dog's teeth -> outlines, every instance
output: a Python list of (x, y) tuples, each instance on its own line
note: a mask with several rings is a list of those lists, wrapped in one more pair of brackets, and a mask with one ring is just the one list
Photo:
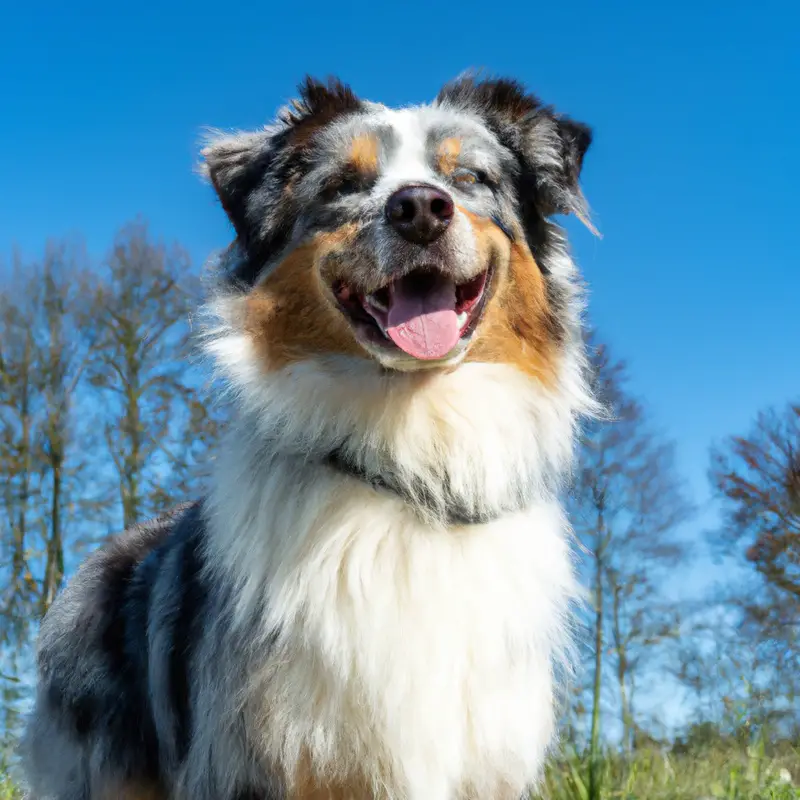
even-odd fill
[(457, 316), (457, 320), (460, 327), (463, 327), (466, 323), (468, 319), (468, 312), (463, 312)]
[(378, 320), (376, 319), (375, 321), (377, 326), (383, 335), (388, 341), (389, 337), (387, 331), (383, 324)]

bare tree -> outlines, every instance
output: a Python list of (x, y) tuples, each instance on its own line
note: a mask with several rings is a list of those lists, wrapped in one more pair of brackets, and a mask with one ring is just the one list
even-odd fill
[(46, 518), (46, 537), (40, 593), (42, 614), (49, 607), (62, 583), (65, 572), (65, 540), (67, 524), (65, 517), (70, 508), (76, 513), (87, 513), (93, 500), (82, 485), (79, 494), (74, 481), (87, 467), (84, 449), (88, 441), (85, 437), (86, 430), (77, 424), (75, 412), (83, 377), (93, 353), (86, 345), (77, 327), (88, 273), (88, 260), (82, 245), (49, 242), (47, 246), (40, 273), (35, 278), (39, 287), (36, 318), (33, 322), (38, 334), (39, 367), (42, 392), (40, 451), (42, 478), (49, 500), (42, 510)]
[(87, 259), (80, 243), (50, 241), (42, 261), (25, 265), (17, 254), (15, 258), (12, 286), (0, 293), (0, 403), (2, 407), (2, 433), (5, 445), (1, 468), (6, 479), (5, 505), (8, 530), (3, 542), (13, 544), (11, 577), (5, 588), (18, 600), (37, 594), (41, 612), (47, 609), (61, 583), (64, 570), (65, 509), (69, 503), (82, 504), (82, 499), (71, 496), (72, 479), (82, 464), (75, 442), (74, 403), (89, 354), (83, 347), (76, 329), (76, 309)]
[(727, 606), (738, 614), (740, 635), (748, 648), (758, 652), (766, 666), (762, 671), (762, 683), (770, 686), (768, 694), (775, 698), (770, 713), (781, 716), (783, 709), (796, 707), (800, 670), (800, 403), (791, 402), (781, 409), (760, 412), (748, 436), (732, 436), (712, 450), (710, 476), (713, 491), (722, 504), (723, 525), (711, 534), (713, 546), (728, 557), (738, 557), (743, 573), (737, 585), (731, 586), (726, 598)]
[(687, 553), (677, 531), (692, 511), (675, 470), (671, 447), (652, 430), (643, 406), (628, 393), (626, 365), (612, 358), (606, 345), (593, 346), (595, 391), (609, 411), (611, 419), (591, 423), (584, 434), (570, 504), (573, 525), (586, 555), (585, 568), (593, 599), (593, 614), (589, 624), (594, 644), (590, 698), (590, 797), (598, 797), (599, 787), (596, 771), (601, 745), (601, 713), (604, 685), (604, 659), (611, 656), (623, 737), (627, 747), (631, 747), (636, 726), (634, 690), (656, 645), (675, 635), (677, 623), (660, 591), (660, 581)]
[(80, 242), (50, 242), (41, 261), (26, 263), (17, 252), (13, 257), (9, 283), (0, 289), (0, 489), (0, 545), (3, 555), (0, 577), (0, 677), (3, 706), (1, 723), (3, 747), (12, 741), (20, 718), (18, 705), (25, 697), (25, 686), (17, 678), (29, 664), (28, 640), (40, 614), (49, 607), (62, 581), (73, 513), (84, 504), (74, 484), (82, 462), (73, 405), (87, 357), (75, 329), (75, 307), (86, 259)]
[(192, 273), (187, 253), (177, 245), (169, 248), (151, 239), (146, 224), (136, 221), (121, 230), (105, 262), (86, 323), (86, 330), (95, 351), (90, 370), (91, 384), (102, 394), (102, 422), (107, 450), (113, 466), (124, 527), (172, 502), (182, 487), (176, 484), (176, 472), (187, 469), (185, 453), (181, 448), (199, 431), (206, 431), (205, 406), (194, 397), (197, 381), (187, 360), (189, 336), (188, 318), (199, 297), (199, 279)]
[[(800, 618), (800, 403), (790, 403), (781, 411), (771, 410), (760, 413), (749, 435), (731, 437), (721, 446), (712, 451), (711, 483), (725, 510), (723, 538), (728, 545), (741, 546), (748, 561), (766, 583), (785, 595), (786, 605), (780, 610), (789, 612), (789, 616), (773, 621), (779, 624), (797, 625)], [(755, 603), (751, 613), (771, 616), (775, 604), (759, 610)]]
[[(24, 637), (29, 623), (30, 605), (38, 590), (30, 569), (30, 552), (36, 524), (35, 516), (38, 499), (35, 422), (40, 388), (34, 332), (23, 291), (15, 296), (7, 291), (0, 294), (0, 486), (2, 490), (3, 529), (2, 536), (4, 582), (2, 588), (2, 633), (0, 640), (4, 644), (13, 643)], [(25, 270), (20, 255), (15, 252), (12, 273), (16, 281), (25, 281)]]

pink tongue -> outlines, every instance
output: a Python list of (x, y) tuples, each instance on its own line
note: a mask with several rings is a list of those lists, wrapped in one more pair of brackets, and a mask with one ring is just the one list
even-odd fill
[(460, 329), (455, 309), (456, 299), (455, 284), (449, 280), (440, 280), (426, 292), (416, 291), (412, 281), (400, 280), (394, 284), (388, 315), (387, 333), (398, 347), (415, 358), (428, 360), (442, 358), (450, 352), (459, 340)]

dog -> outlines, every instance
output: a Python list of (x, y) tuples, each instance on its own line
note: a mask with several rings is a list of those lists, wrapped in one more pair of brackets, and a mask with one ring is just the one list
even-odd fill
[(272, 124), (256, 132), (208, 135), (202, 166), (236, 232), (234, 242), (217, 258), (203, 317), (202, 344), (225, 380), (235, 409), (207, 496), (121, 534), (89, 557), (56, 600), (40, 627), (36, 700), (24, 741), (24, 765), (35, 800), (346, 800), (516, 800), (536, 782), (554, 737), (559, 687), (570, 662), (572, 606), (578, 595), (568, 523), (559, 501), (582, 419), (593, 412), (583, 326), (584, 286), (555, 215), (571, 213), (591, 225), (578, 178), (593, 134), (587, 126), (555, 112), (515, 81), (467, 74), (446, 85), (430, 104), (396, 109), (361, 99), (339, 80), (307, 80)]

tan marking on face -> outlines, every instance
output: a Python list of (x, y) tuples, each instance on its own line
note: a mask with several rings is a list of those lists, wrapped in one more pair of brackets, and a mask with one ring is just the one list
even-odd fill
[(351, 144), (349, 159), (351, 166), (359, 172), (366, 175), (375, 175), (378, 171), (378, 158), (379, 154), (378, 141), (374, 135), (366, 134), (355, 137)]
[(461, 138), (456, 137), (449, 137), (441, 142), (437, 150), (437, 166), (440, 173), (446, 176), (450, 176), (457, 167), (462, 144)]
[(345, 247), (356, 233), (356, 225), (348, 225), (334, 232), (317, 234), (311, 240), (292, 251), (263, 282), (254, 287), (245, 301), (245, 329), (267, 369), (276, 370), (290, 364), (323, 354), (363, 355), (346, 320), (335, 305), (329, 288), (320, 277), (318, 266), (322, 258), (336, 249)]
[(507, 266), (495, 270), (494, 286), (488, 288), (492, 293), (487, 299), (482, 318), (465, 361), (510, 364), (541, 381), (546, 387), (555, 384), (558, 362), (558, 351), (553, 314), (547, 296), (544, 278), (523, 238), (512, 242), (489, 220), (464, 211), (471, 223), (482, 257), (486, 257), (490, 247), (499, 247), (499, 237), (505, 240), (501, 252), (507, 254)]
[(499, 259), (504, 263), (508, 258), (509, 247), (510, 243), (508, 237), (490, 219), (478, 215), (457, 204), (456, 208), (468, 219), (473, 232), (477, 246), (477, 255), (479, 263), (487, 265), (492, 261)]

